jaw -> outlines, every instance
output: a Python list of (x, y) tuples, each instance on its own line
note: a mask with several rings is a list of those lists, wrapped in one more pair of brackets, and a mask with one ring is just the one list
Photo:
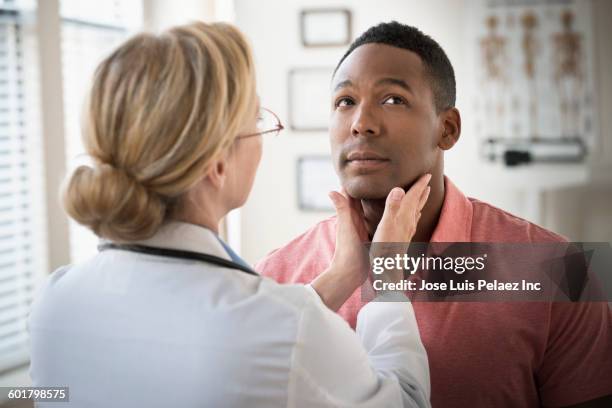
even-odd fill
[(354, 198), (364, 200), (385, 200), (389, 192), (394, 186), (389, 187), (389, 177), (382, 174), (369, 174), (367, 175), (354, 175), (341, 177), (341, 182), (347, 194)]

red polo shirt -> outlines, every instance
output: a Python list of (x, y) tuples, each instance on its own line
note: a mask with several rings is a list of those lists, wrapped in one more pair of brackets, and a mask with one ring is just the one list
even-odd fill
[[(606, 303), (558, 303), (536, 302), (522, 303), (414, 302), (414, 306), (421, 337), (428, 354), (431, 376), (431, 402), (434, 407), (515, 407), (566, 406), (612, 394), (612, 313)], [(431, 238), (432, 242), (547, 242), (565, 241), (562, 237), (490, 205), (466, 196), (445, 176), (445, 197), (438, 224)], [(336, 218), (332, 217), (319, 223), (258, 263), (256, 270), (281, 282), (309, 283), (328, 266), (334, 253)], [(338, 312), (354, 328), (356, 316), (362, 305), (358, 289)]]

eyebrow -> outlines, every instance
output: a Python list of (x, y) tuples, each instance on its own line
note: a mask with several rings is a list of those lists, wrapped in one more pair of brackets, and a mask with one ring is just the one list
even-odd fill
[[(387, 77), (388, 78), (383, 78), (376, 82), (375, 86), (386, 85), (393, 85), (398, 86), (407, 91), (411, 93), (414, 93), (412, 89), (409, 84), (405, 81), (397, 78)], [(353, 83), (349, 80), (345, 80), (340, 82), (334, 86), (333, 91), (335, 92), (342, 88), (353, 86)]]
[(405, 81), (400, 79), (388, 77), (389, 78), (384, 78), (380, 80), (376, 83), (377, 87), (379, 85), (394, 85), (398, 86), (411, 93), (414, 93), (412, 89), (409, 84)]
[(349, 80), (345, 80), (340, 82), (334, 86), (333, 91), (335, 92), (342, 88), (348, 87), (353, 85), (351, 81)]

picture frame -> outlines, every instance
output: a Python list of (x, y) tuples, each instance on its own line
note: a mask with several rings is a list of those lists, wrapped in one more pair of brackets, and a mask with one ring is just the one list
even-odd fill
[(328, 130), (330, 111), (330, 82), (333, 71), (333, 67), (309, 67), (305, 68), (295, 68), (290, 70), (288, 74), (288, 108), (289, 112), (288, 123), (291, 130), (296, 131), (318, 131), (322, 132)]
[(334, 212), (334, 207), (332, 202), (327, 193), (333, 190), (339, 191), (340, 184), (333, 166), (331, 156), (327, 155), (306, 155), (298, 158), (297, 163), (297, 196), (299, 209), (303, 211), (320, 212)]
[(323, 47), (344, 46), (349, 44), (351, 40), (352, 30), (352, 15), (350, 10), (339, 8), (331, 9), (311, 9), (300, 11), (300, 36), (303, 47)]

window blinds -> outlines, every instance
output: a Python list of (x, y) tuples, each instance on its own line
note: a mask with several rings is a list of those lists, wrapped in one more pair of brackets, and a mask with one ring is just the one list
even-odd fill
[(36, 287), (47, 267), (46, 260), (44, 214), (43, 200), (44, 196), (41, 163), (41, 141), (37, 118), (38, 98), (37, 87), (35, 38), (32, 25), (27, 22), (33, 11), (28, 8), (28, 3), (21, 1), (0, 0), (0, 371), (7, 370), (28, 361), (28, 337), (26, 325), (27, 317)]

